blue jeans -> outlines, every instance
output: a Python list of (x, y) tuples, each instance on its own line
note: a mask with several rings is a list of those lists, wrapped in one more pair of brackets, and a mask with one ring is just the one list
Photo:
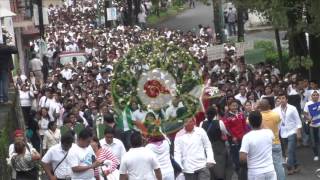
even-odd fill
[(272, 149), (272, 154), (273, 162), (275, 170), (277, 176), (277, 180), (283, 180), (287, 179), (285, 177), (285, 173), (284, 168), (282, 164), (282, 152), (281, 145), (279, 144), (273, 144)]
[(314, 156), (319, 156), (319, 143), (320, 145), (319, 141), (320, 137), (319, 139), (319, 127), (310, 127), (311, 142), (314, 154)]
[(8, 71), (0, 70), (0, 101), (2, 101), (7, 102), (8, 100), (8, 96), (9, 80), (9, 76)]
[(230, 144), (230, 153), (232, 160), (234, 164), (235, 172), (236, 170), (237, 174), (239, 174), (240, 168), (239, 152), (241, 147), (241, 143), (237, 144), (232, 142)]
[(283, 141), (285, 145), (285, 148), (287, 145), (288, 153), (288, 159), (287, 163), (288, 165), (288, 169), (290, 169), (295, 168), (298, 164), (297, 165), (296, 153), (296, 149), (297, 139), (296, 134), (294, 134), (287, 137), (288, 138), (283, 138)]

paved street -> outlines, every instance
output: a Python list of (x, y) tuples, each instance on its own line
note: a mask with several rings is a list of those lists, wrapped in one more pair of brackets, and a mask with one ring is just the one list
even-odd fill
[[(213, 26), (212, 20), (213, 18), (213, 14), (212, 7), (203, 5), (204, 4), (197, 3), (196, 8), (187, 10), (179, 15), (164, 22), (157, 27), (166, 27), (174, 29), (180, 29), (184, 31), (193, 30), (191, 29), (198, 31), (197, 24), (208, 25)], [(300, 162), (302, 170), (299, 174), (292, 175), (287, 177), (287, 180), (315, 180), (317, 179), (314, 172), (318, 168), (320, 168), (320, 162), (313, 162), (313, 156), (311, 148), (298, 148), (298, 161)], [(268, 31), (262, 31), (251, 33), (245, 35), (246, 40), (252, 41), (255, 40), (266, 40), (264, 39), (274, 40), (274, 31), (270, 30)], [(281, 39), (285, 33), (281, 31)], [(232, 179), (236, 179), (235, 177)]]

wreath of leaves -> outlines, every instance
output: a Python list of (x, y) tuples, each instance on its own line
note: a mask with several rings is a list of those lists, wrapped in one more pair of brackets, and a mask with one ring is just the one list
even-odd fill
[[(138, 81), (142, 72), (147, 71), (143, 69), (143, 65), (148, 65), (150, 70), (157, 68), (167, 71), (172, 75), (176, 82), (177, 88), (176, 92), (187, 109), (187, 112), (180, 118), (180, 122), (193, 115), (197, 112), (199, 105), (199, 100), (196, 98), (188, 94), (193, 88), (202, 83), (198, 72), (199, 66), (188, 50), (179, 47), (173, 44), (168, 43), (163, 40), (156, 41), (147, 41), (139, 46), (132, 49), (116, 64), (112, 84), (112, 94), (116, 111), (121, 112), (120, 101), (130, 102), (131, 97), (137, 96), (137, 90)], [(137, 97), (139, 102), (143, 102), (138, 97)], [(176, 120), (172, 120), (171, 122), (178, 121)]]

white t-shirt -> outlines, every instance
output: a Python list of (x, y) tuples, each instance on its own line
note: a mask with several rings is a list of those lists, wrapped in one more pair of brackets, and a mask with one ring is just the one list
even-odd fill
[[(92, 165), (92, 157), (96, 155), (91, 147), (92, 146), (89, 146), (85, 148), (79, 147), (78, 145), (74, 145), (70, 150), (70, 163), (71, 167), (82, 166), (88, 166)], [(82, 172), (73, 172), (72, 176), (72, 180), (95, 180), (94, 174), (94, 170), (93, 169), (89, 169), (89, 170)]]
[(247, 153), (248, 174), (252, 175), (256, 175), (274, 171), (274, 168), (272, 156), (272, 144), (274, 137), (274, 136), (273, 132), (269, 129), (263, 129), (259, 130), (253, 130), (246, 134), (243, 138), (240, 151), (241, 152)]
[(154, 143), (150, 143), (146, 145), (146, 148), (150, 149), (151, 151), (155, 153), (156, 156), (160, 166), (162, 175), (165, 176), (163, 175), (169, 174), (174, 172), (174, 170), (171, 163), (170, 156), (170, 146), (168, 141), (166, 140), (161, 141), (163, 142)]
[[(147, 112), (145, 111), (141, 111), (138, 109), (132, 113), (132, 121), (138, 121), (142, 123), (144, 122)], [(135, 126), (134, 125), (134, 129), (138, 131), (140, 131), (140, 129)]]
[(156, 180), (156, 177), (154, 173), (154, 170), (160, 168), (159, 164), (153, 152), (150, 150), (144, 147), (141, 147), (137, 148), (132, 148), (126, 153), (122, 159), (119, 171), (120, 171), (120, 174), (128, 174), (129, 180)]
[[(72, 172), (70, 164), (70, 159), (71, 155), (69, 153), (71, 152), (69, 152), (65, 159), (61, 162), (59, 166), (57, 168), (58, 163), (64, 158), (67, 152), (63, 150), (60, 143), (51, 147), (47, 152), (42, 159), (42, 162), (50, 164), (54, 170), (56, 167), (55, 176), (58, 178), (64, 179), (65, 177), (70, 176), (71, 176)], [(75, 146), (73, 143), (72, 147)]]

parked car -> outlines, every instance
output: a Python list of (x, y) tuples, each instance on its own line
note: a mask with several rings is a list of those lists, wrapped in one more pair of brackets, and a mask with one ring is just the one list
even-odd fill
[(87, 56), (85, 52), (61, 52), (59, 55), (58, 63), (61, 65), (63, 65), (73, 63), (73, 59), (76, 58), (77, 62), (77, 63), (82, 62), (84, 65), (88, 60)]

